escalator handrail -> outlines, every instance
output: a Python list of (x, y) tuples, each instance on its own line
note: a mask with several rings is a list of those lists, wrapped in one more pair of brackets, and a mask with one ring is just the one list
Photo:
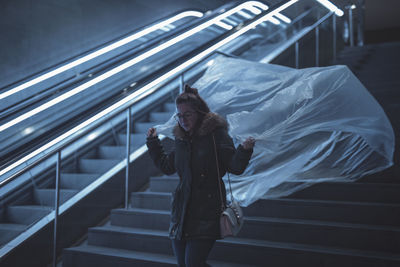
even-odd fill
[[(158, 43), (162, 43), (166, 39), (181, 32), (185, 31), (197, 25), (202, 22), (206, 18), (210, 15), (204, 15), (198, 19), (183, 25), (181, 25), (177, 28), (169, 32), (155, 38), (149, 42), (146, 42), (146, 47), (142, 47), (140, 44), (130, 49), (140, 49), (136, 53), (140, 52), (141, 50), (145, 50), (148, 46), (152, 46)], [(0, 119), (6, 116), (10, 113), (15, 113), (24, 108), (28, 105), (34, 104), (33, 100), (37, 102), (36, 97), (30, 97), (30, 98), (22, 100), (16, 103), (4, 110), (0, 110)], [(56, 88), (52, 90), (54, 85), (45, 86), (48, 87), (40, 92), (40, 99), (47, 97), (49, 94), (52, 95), (54, 90), (59, 90), (58, 87), (62, 84), (66, 82), (71, 82), (70, 79), (82, 78), (82, 76), (75, 76), (57, 82)], [(85, 52), (86, 56), (95, 53), (100, 50), (109, 46), (112, 41), (107, 44), (102, 44), (100, 49), (97, 47), (87, 52)], [(83, 77), (90, 76), (85, 74), (88, 70), (98, 67), (95, 65), (89, 68), (80, 71), (80, 75), (83, 74)], [(143, 28), (148, 28), (158, 24), (156, 22), (141, 28), (135, 31), (135, 34), (139, 32), (143, 31)], [(187, 10), (170, 17), (172, 18), (186, 12), (198, 12), (194, 10)], [(106, 62), (110, 62), (121, 55), (117, 55), (105, 61)], [(55, 70), (71, 63), (63, 64), (59, 64)], [(125, 34), (125, 37), (120, 38), (116, 43), (127, 38)], [(74, 58), (72, 62), (77, 61), (79, 56)], [(57, 75), (62, 73), (60, 71)], [(103, 62), (99, 64), (105, 64)], [(49, 78), (55, 77), (55, 75)], [(30, 85), (35, 86), (36, 84)], [(0, 95), (4, 93), (3, 91)], [(74, 66), (76, 67), (80, 65)], [(43, 76), (43, 74), (39, 76)], [(40, 81), (42, 82), (46, 80)]]
[[(118, 106), (114, 107), (115, 104), (108, 108), (104, 110), (105, 115), (100, 118), (96, 118), (96, 115), (90, 119), (83, 123), (75, 127), (71, 130), (48, 143), (48, 147), (43, 148), (42, 151), (50, 149), (46, 154), (36, 159), (22, 168), (1, 181), (0, 182), (0, 187), (4, 186), (28, 170), (36, 166), (45, 160), (49, 158), (91, 131), (110, 120), (126, 109), (126, 103), (123, 103)], [(246, 24), (250, 23), (254, 20), (267, 12), (267, 13), (271, 12), (275, 9), (271, 8), (264, 12), (263, 12), (247, 22)], [(8, 173), (12, 170), (24, 163), (24, 162), (20, 163), (15, 166), (5, 168), (5, 169), (9, 169), (4, 171), (2, 175)], [(136, 102), (135, 99), (129, 99), (131, 106)], [(135, 95), (137, 91), (131, 95), (126, 97), (125, 99), (132, 98), (130, 96)], [(227, 32), (229, 33), (235, 31), (235, 28)], [(282, 0), (281, 2), (287, 2), (290, 0)], [(82, 126), (82, 125), (88, 121), (87, 125)], [(117, 104), (121, 103), (120, 100)], [(227, 36), (227, 33), (223, 34)], [(67, 139), (68, 137), (68, 141), (64, 141)]]
[[(53, 101), (53, 104), (49, 105), (44, 109), (40, 109), (41, 106), (29, 111), (22, 116), (15, 118), (10, 121), (6, 122), (2, 125), (0, 125), (0, 132), (8, 128), (13, 126), (14, 124), (19, 123), (23, 120), (25, 120), (31, 116), (48, 108), (60, 101), (64, 101), (65, 99), (59, 100), (62, 95), (51, 100), (47, 104)], [(229, 5), (225, 5), (212, 12), (211, 14), (207, 14), (195, 22), (190, 28), (196, 28), (208, 23), (203, 20), (209, 19), (213, 20), (217, 17), (225, 14), (217, 14), (225, 12), (224, 7)], [(186, 29), (183, 29), (171, 36), (168, 36), (168, 38), (164, 38), (159, 41), (162, 45), (164, 45), (173, 39), (179, 37), (184, 36), (183, 31)], [(233, 4), (232, 8), (225, 13), (228, 13), (235, 8), (249, 4), (255, 5), (258, 4), (263, 4), (259, 1), (249, 1), (237, 4), (236, 7)], [(152, 44), (149, 50), (154, 50), (156, 44)], [(83, 88), (74, 93), (75, 94), (86, 89)], [(93, 80), (83, 83), (86, 84), (93, 82)], [(146, 49), (145, 53), (150, 51)], [(139, 57), (143, 55), (142, 54), (137, 56)], [(38, 109), (40, 111), (34, 111)], [(217, 16), (214, 18), (213, 16)], [(164, 40), (168, 39), (168, 41)], [(100, 77), (94, 78), (96, 79)], [(217, 11), (222, 10), (219, 12)], [(131, 59), (134, 60), (135, 58)], [(77, 89), (76, 88), (71, 90)]]
[[(69, 131), (67, 136), (63, 136), (65, 133), (55, 140), (60, 139), (56, 143), (51, 145), (51, 150), (46, 154), (37, 159), (33, 162), (28, 164), (2, 181), (0, 181), (0, 187), (2, 187), (9, 183), (28, 170), (38, 165), (45, 160), (55, 155), (74, 142), (88, 134), (99, 126), (103, 125), (132, 106), (137, 102), (161, 87), (165, 84), (160, 83), (156, 85), (151, 84), (157, 80), (156, 79), (149, 82), (130, 95), (87, 120)], [(265, 16), (273, 16), (273, 14), (281, 11), (285, 5), (285, 9), (291, 3), (297, 2), (297, 0), (283, 0), (272, 6), (267, 10), (262, 12), (247, 22), (223, 34), (215, 40), (211, 41), (213, 43), (206, 45), (211, 49), (216, 43), (222, 39), (226, 39), (230, 38), (235, 39), (237, 34), (246, 27), (250, 28), (254, 27), (255, 23)], [(216, 50), (206, 55), (205, 55), (196, 62), (170, 77), (168, 81), (175, 79), (204, 60), (220, 52)], [(147, 85), (149, 88), (156, 87), (153, 91), (146, 94), (144, 92), (136, 93), (146, 87)], [(196, 55), (197, 50), (191, 52), (189, 56), (193, 58), (200, 57), (199, 54)], [(182, 61), (186, 61), (183, 58)], [(82, 125), (86, 123), (88, 125)], [(69, 139), (65, 141), (67, 137)]]
[[(45, 79), (40, 81), (41, 82), (57, 75), (65, 71), (78, 66), (83, 63), (87, 62), (87, 60), (76, 65), (72, 64), (83, 58), (87, 57), (100, 51), (114, 44), (122, 41), (132, 35), (138, 34), (148, 28), (150, 28), (156, 25), (173, 18), (184, 13), (191, 12), (201, 12), (194, 10), (185, 10), (181, 12), (171, 16), (167, 19), (163, 18), (157, 21), (144, 26), (137, 29), (112, 40), (103, 44), (99, 45), (94, 48), (80, 54), (72, 58), (65, 60), (65, 61), (40, 72), (32, 75), (33, 76), (39, 76), (33, 79), (25, 78), (24, 80), (27, 81), (15, 87), (18, 87), (29, 82), (34, 84), (28, 86), (22, 90), (30, 87), (38, 83), (33, 81), (39, 77), (43, 76), (48, 73), (47, 70), (51, 69), (57, 73)], [(5, 89), (21, 82), (15, 82), (11, 84), (4, 86), (0, 89), (0, 95), (5, 93), (8, 91), (2, 91)], [(57, 70), (71, 64), (74, 66), (62, 71), (62, 72), (58, 71)], [(112, 51), (113, 50), (109, 50), (89, 59), (89, 61), (105, 53)], [(123, 45), (120, 45), (117, 48)], [(128, 43), (124, 43), (124, 45)], [(9, 95), (5, 96), (8, 97)]]
[(326, 14), (321, 18), (313, 24), (304, 29), (294, 36), (288, 40), (278, 49), (274, 52), (270, 54), (266, 57), (263, 59), (266, 59), (261, 62), (265, 63), (269, 63), (270, 62), (278, 56), (285, 50), (293, 45), (309, 33), (314, 30), (320, 25), (331, 17), (335, 18), (335, 12), (331, 11), (328, 11), (330, 12)]

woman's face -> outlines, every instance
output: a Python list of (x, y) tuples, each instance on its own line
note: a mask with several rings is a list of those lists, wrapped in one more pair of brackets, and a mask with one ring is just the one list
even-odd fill
[(177, 104), (177, 109), (178, 113), (176, 114), (178, 121), (180, 125), (185, 131), (190, 133), (191, 134), (192, 134), (196, 125), (198, 119), (198, 115), (197, 113), (190, 104), (187, 103)]

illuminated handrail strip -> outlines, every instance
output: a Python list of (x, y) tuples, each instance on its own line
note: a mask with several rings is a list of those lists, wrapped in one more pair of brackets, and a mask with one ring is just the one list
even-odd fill
[(196, 11), (185, 11), (168, 19), (127, 37), (107, 46), (87, 55), (72, 62), (62, 66), (54, 70), (44, 74), (38, 77), (0, 94), (0, 100), (5, 98), (20, 91), (30, 87), (70, 69), (97, 57), (113, 50), (140, 38), (154, 31), (161, 29), (166, 26), (183, 18), (192, 16), (197, 17), (202, 17), (203, 13)]
[(250, 1), (241, 4), (222, 14), (182, 34), (177, 36), (166, 42), (136, 57), (109, 71), (55, 98), (49, 101), (44, 104), (29, 111), (0, 126), (0, 132), (4, 131), (12, 126), (17, 124), (32, 116), (63, 101), (68, 98), (79, 93), (84, 90), (116, 74), (130, 67), (167, 48), (173, 45), (218, 22), (240, 10), (247, 8), (249, 6), (259, 6), (265, 8), (269, 8), (260, 2)]
[(242, 11), (239, 11), (238, 14), (246, 18), (246, 19), (250, 19), (252, 17), (246, 13)]
[[(300, 0), (292, 0), (287, 2), (283, 5), (246, 26), (197, 55), (189, 60), (144, 86), (137, 91), (116, 103), (97, 114), (84, 122), (65, 133), (33, 152), (19, 160), (13, 164), (0, 171), (0, 176), (6, 173), (25, 162), (45, 151), (54, 145), (71, 136), (97, 120), (108, 115), (110, 113), (121, 107), (125, 104), (137, 98), (135, 102), (152, 93), (156, 90), (156, 86), (172, 76), (175, 75), (191, 64), (199, 61), (207, 55), (229, 42), (267, 20), (268, 20), (290, 6), (299, 1)], [(0, 182), (0, 187), (10, 179), (12, 178), (12, 176)], [(85, 133), (81, 133), (82, 137)]]
[(233, 27), (234, 26), (225, 23), (221, 21), (216, 22), (216, 26), (217, 24), (218, 26), (223, 28), (227, 30), (231, 30)]
[(287, 24), (291, 23), (292, 20), (288, 17), (282, 14), (278, 13), (277, 15), (276, 13), (276, 17), (280, 19), (286, 23), (289, 23)]
[(344, 12), (331, 2), (328, 0), (315, 0), (324, 6), (326, 8), (333, 12), (338, 16), (340, 17), (344, 15)]

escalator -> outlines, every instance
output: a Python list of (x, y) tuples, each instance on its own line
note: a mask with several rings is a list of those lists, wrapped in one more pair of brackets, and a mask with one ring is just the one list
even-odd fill
[[(141, 64), (144, 69), (136, 68), (134, 74), (121, 73), (117, 79), (121, 88), (114, 86), (110, 80), (102, 84), (96, 81), (99, 77), (129, 60), (142, 55), (145, 51), (157, 46), (162, 42), (185, 32), (205, 19), (201, 12), (187, 11), (148, 26), (143, 29), (88, 54), (73, 60), (20, 85), (1, 93), (0, 98), (2, 108), (0, 117), (1, 129), (1, 165), (6, 166), (18, 159), (17, 155), (23, 156), (50, 139), (49, 132), (56, 136), (77, 124), (86, 117), (82, 112), (95, 113), (99, 108), (94, 105), (104, 106), (100, 103), (106, 100), (112, 102), (111, 98), (117, 98), (122, 94), (126, 94), (126, 90), (135, 80), (147, 75), (145, 62)], [(81, 98), (87, 99), (87, 103), (83, 103), (84, 108), (70, 104)], [(59, 117), (46, 118), (49, 113), (55, 111), (59, 113)], [(50, 101), (57, 102), (57, 107), (50, 109), (49, 105)], [(123, 81), (118, 79), (125, 74), (127, 78)], [(210, 14), (204, 17), (213, 16)]]
[[(16, 264), (23, 266), (35, 258), (37, 263), (29, 266), (40, 266), (51, 261), (55, 242), (57, 256), (66, 247), (72, 244), (87, 231), (88, 227), (96, 225), (109, 215), (110, 209), (123, 205), (129, 207), (134, 198), (129, 192), (146, 191), (150, 178), (159, 172), (150, 165), (145, 146), (145, 133), (149, 127), (169, 120), (175, 109), (173, 101), (183, 81), (191, 83), (199, 77), (216, 56), (236, 56), (261, 61), (302, 30), (327, 15), (331, 16), (333, 12), (319, 5), (311, 9), (304, 9), (308, 1), (283, 1), (273, 6), (254, 1), (237, 4), (230, 4), (187, 23), (180, 24), (166, 36), (158, 35), (132, 47), (77, 71), (85, 75), (49, 82), (49, 87), (32, 102), (29, 98), (20, 100), (2, 113), (2, 141), (5, 160), (1, 173), (1, 217), (0, 230), (1, 236), (0, 263), (5, 266)], [(52, 240), (55, 217), (57, 221), (57, 240)], [(171, 141), (163, 139), (167, 146)], [(11, 156), (21, 151), (16, 158)], [(329, 31), (329, 25), (324, 27)]]

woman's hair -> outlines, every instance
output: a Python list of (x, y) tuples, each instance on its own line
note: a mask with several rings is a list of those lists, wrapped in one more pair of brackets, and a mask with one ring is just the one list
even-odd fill
[(194, 109), (202, 115), (206, 115), (205, 114), (210, 112), (210, 110), (207, 104), (200, 96), (197, 89), (193, 88), (186, 84), (184, 87), (184, 91), (176, 98), (176, 105), (187, 103), (191, 105)]

